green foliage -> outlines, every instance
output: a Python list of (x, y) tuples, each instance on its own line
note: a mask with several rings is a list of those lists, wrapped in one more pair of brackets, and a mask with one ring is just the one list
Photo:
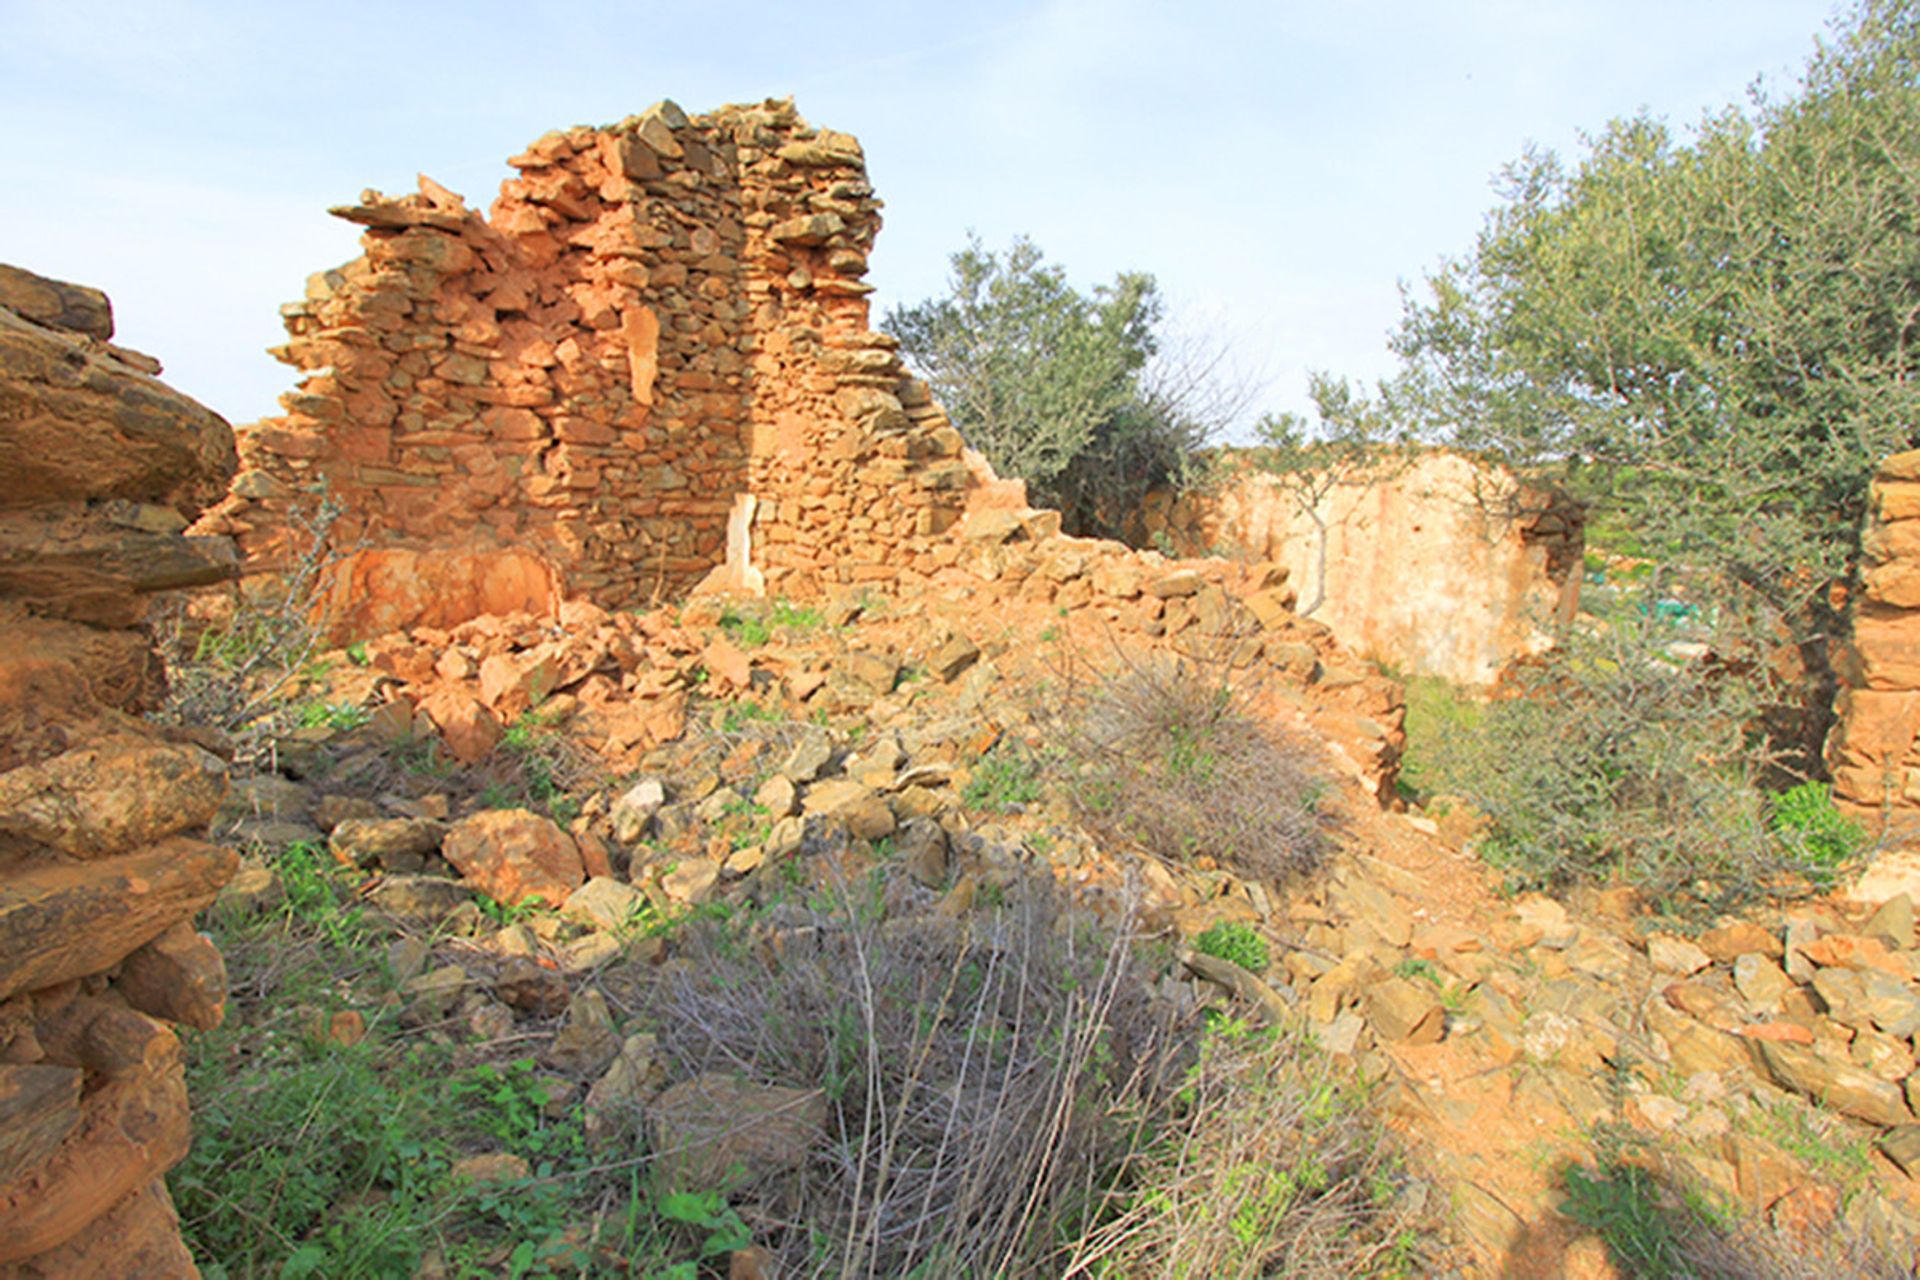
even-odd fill
[(967, 807), (999, 813), (1018, 813), (1040, 797), (1039, 762), (1031, 753), (1013, 744), (1004, 741), (997, 744), (975, 764), (961, 797)]
[(775, 628), (804, 632), (813, 631), (825, 626), (825, 617), (816, 607), (799, 605), (784, 599), (776, 599), (771, 607), (770, 622)]
[(785, 718), (778, 710), (752, 699), (744, 699), (727, 704), (721, 715), (720, 727), (723, 733), (740, 734), (752, 723), (777, 723)]
[(1403, 725), (1406, 738), (1396, 782), (1403, 796), (1422, 801), (1445, 792), (1460, 781), (1456, 772), (1448, 767), (1460, 744), (1478, 729), (1484, 713), (1483, 704), (1442, 677), (1420, 676), (1405, 681), (1406, 712)]
[(1218, 355), (1172, 361), (1159, 333), (1165, 310), (1151, 275), (1129, 271), (1084, 295), (1028, 240), (1017, 238), (1003, 254), (972, 240), (950, 259), (953, 268), (948, 295), (889, 311), (882, 327), (900, 339), (904, 356), (925, 377), (970, 444), (982, 451), (1002, 475), (1025, 478), (1037, 503), (1061, 510), (1070, 530), (1103, 533), (1134, 511), (1147, 488), (1183, 476), (1197, 452), (1234, 411), (1215, 394)]
[(1782, 624), (1796, 640), (1828, 625), (1829, 584), (1849, 572), (1875, 461), (1914, 444), (1920, 401), (1914, 317), (1920, 310), (1920, 14), (1902, 0), (1866, 0), (1846, 12), (1791, 94), (1764, 94), (1705, 118), (1684, 138), (1647, 114), (1611, 122), (1572, 163), (1532, 150), (1504, 172), (1502, 199), (1471, 252), (1442, 266), (1410, 300), (1396, 342), (1404, 369), (1366, 409), (1565, 483), (1604, 520), (1632, 530), (1659, 583), (1684, 585), (1691, 598), (1752, 616), (1748, 638), (1770, 639)]
[(759, 648), (771, 640), (771, 630), (763, 618), (750, 614), (744, 614), (729, 604), (723, 610), (718, 623), (734, 642), (746, 648)]
[(590, 774), (594, 767), (588, 757), (557, 728), (552, 718), (535, 708), (522, 713), (504, 732), (495, 753), (511, 767), (511, 780), (490, 782), (483, 788), (481, 802), (488, 808), (532, 807), (545, 810), (554, 821), (564, 826), (580, 814), (581, 801), (573, 793), (583, 774)]
[(350, 730), (365, 724), (371, 717), (371, 713), (365, 708), (356, 704), (344, 703), (332, 703), (316, 699), (300, 704), (295, 713), (295, 721), (298, 727), (306, 729), (325, 727), (341, 730)]
[(346, 646), (345, 653), (348, 660), (352, 665), (359, 667), (367, 667), (371, 660), (367, 646), (364, 641), (357, 641)]
[(1562, 1175), (1567, 1198), (1561, 1210), (1566, 1216), (1599, 1234), (1611, 1255), (1634, 1276), (1665, 1277), (1682, 1275), (1684, 1257), (1674, 1215), (1651, 1172), (1637, 1166), (1621, 1164), (1600, 1172), (1569, 1165)]
[(1855, 859), (1867, 845), (1867, 834), (1858, 824), (1835, 809), (1827, 784), (1810, 780), (1773, 796), (1769, 816), (1770, 828), (1790, 856), (1804, 868), (1807, 875), (1823, 886), (1829, 885), (1837, 871)]
[(1256, 930), (1244, 922), (1217, 921), (1195, 939), (1194, 946), (1199, 952), (1225, 960), (1255, 974), (1263, 973), (1270, 964), (1269, 949), (1265, 938)]
[(1562, 888), (1573, 883), (1621, 882), (1636, 887), (1657, 907), (1675, 914), (1711, 916), (1774, 890), (1786, 865), (1765, 823), (1765, 798), (1757, 783), (1765, 759), (1757, 755), (1749, 728), (1758, 713), (1752, 682), (1728, 678), (1698, 662), (1668, 658), (1642, 636), (1620, 628), (1604, 637), (1572, 633), (1549, 660), (1519, 672), (1515, 695), (1495, 699), (1434, 763), (1431, 782), (1449, 793), (1466, 795), (1490, 822), (1478, 849), (1518, 887)]

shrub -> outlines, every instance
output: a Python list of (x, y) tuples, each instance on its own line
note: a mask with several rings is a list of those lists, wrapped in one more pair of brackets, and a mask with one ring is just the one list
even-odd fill
[(1517, 674), (1510, 689), (1487, 705), (1478, 725), (1460, 734), (1434, 775), (1444, 789), (1468, 797), (1489, 821), (1479, 851), (1518, 887), (1563, 888), (1576, 883), (1616, 882), (1634, 886), (1663, 911), (1708, 917), (1786, 887), (1781, 874), (1792, 869), (1768, 829), (1760, 775), (1766, 761), (1749, 731), (1762, 711), (1752, 679), (1729, 677), (1703, 661), (1670, 657), (1653, 633), (1622, 624), (1603, 635), (1570, 633), (1557, 651)]
[(1243, 923), (1230, 921), (1217, 921), (1195, 939), (1194, 946), (1200, 952), (1231, 962), (1248, 971), (1257, 974), (1264, 972), (1270, 964), (1269, 950), (1265, 939), (1253, 928)]
[(1065, 1275), (1235, 1277), (1412, 1277), (1431, 1275), (1432, 1224), (1417, 1221), (1401, 1192), (1410, 1181), (1391, 1138), (1367, 1109), (1366, 1092), (1341, 1076), (1300, 1031), (1252, 1031), (1230, 1022), (1208, 1035), (1167, 1120), (1133, 1156), (1098, 1225), (1080, 1242)]
[(1810, 879), (1823, 887), (1831, 883), (1837, 871), (1855, 859), (1867, 844), (1867, 836), (1860, 826), (1835, 808), (1827, 784), (1809, 780), (1772, 797), (1768, 825), (1788, 856), (1801, 866)]
[(1312, 745), (1260, 719), (1249, 691), (1236, 684), (1223, 664), (1195, 658), (1130, 658), (1120, 654), (1116, 667), (1070, 682), (1062, 704), (1052, 710), (1049, 737), (1065, 755), (1071, 796), (1084, 823), (1104, 836), (1165, 858), (1183, 860), (1206, 854), (1250, 877), (1279, 881), (1316, 870), (1332, 846), (1319, 801), (1327, 786)]
[(679, 1077), (709, 1070), (742, 1071), (765, 1082), (826, 1091), (827, 1132), (802, 1169), (740, 1189), (756, 1207), (747, 1219), (786, 1275), (1057, 1275), (1061, 1236), (1087, 1220), (1093, 1193), (1125, 1159), (1139, 1117), (1177, 1075), (1177, 1038), (1149, 1004), (1126, 937), (1104, 933), (1064, 914), (1063, 900), (1050, 884), (1016, 883), (999, 904), (961, 923), (883, 918), (907, 882), (883, 872), (868, 881), (831, 887), (805, 908), (781, 906), (792, 919), (776, 970), (716, 924), (690, 929), (680, 963), (649, 969), (637, 1000)]

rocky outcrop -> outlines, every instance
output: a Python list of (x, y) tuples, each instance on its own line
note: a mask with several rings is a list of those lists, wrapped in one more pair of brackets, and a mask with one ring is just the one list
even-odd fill
[(234, 558), (218, 539), (184, 537), (184, 529), (224, 491), (235, 467), (232, 435), (223, 419), (157, 380), (157, 361), (111, 345), (111, 313), (101, 293), (0, 266), (0, 773), (0, 1275), (194, 1276), (161, 1175), (187, 1151), (188, 1107), (175, 1023), (207, 1028), (219, 1022), (227, 985), (219, 953), (187, 923), (234, 872), (234, 855), (199, 839), (226, 792), (224, 762), (187, 736), (172, 737), (128, 714), (153, 704), (164, 680), (140, 623), (152, 594), (230, 577)]
[(1410, 673), (1438, 675), (1462, 684), (1490, 685), (1508, 663), (1546, 648), (1553, 625), (1570, 619), (1579, 597), (1583, 516), (1572, 502), (1522, 487), (1511, 474), (1451, 452), (1423, 451), (1341, 474), (1315, 474), (1289, 484), (1229, 455), (1224, 461), (1237, 467), (1224, 484), (1208, 490), (1151, 496), (1140, 517), (1142, 536), (1187, 555), (1214, 554), (1274, 561), (1286, 567), (1309, 613), (1353, 649)]

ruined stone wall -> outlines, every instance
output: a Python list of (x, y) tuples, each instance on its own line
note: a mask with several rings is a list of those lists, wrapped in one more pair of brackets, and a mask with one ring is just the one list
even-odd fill
[(857, 141), (807, 126), (786, 102), (687, 116), (669, 102), (613, 126), (547, 134), (510, 162), (516, 169), (485, 219), (425, 177), (417, 194), (393, 200), (373, 192), (334, 213), (367, 227), (364, 257), (310, 279), (305, 300), (284, 308), (290, 340), (275, 353), (303, 373), (281, 416), (240, 430), (243, 470), (209, 530), (235, 535), (250, 565), (269, 569), (297, 551), (296, 513), (322, 481), (346, 514), (335, 534), (357, 552), (336, 577), (337, 632), (368, 635), (412, 623), (449, 624), (480, 613), (549, 609), (567, 595), (621, 607), (682, 594), (730, 559), (734, 585), (804, 595), (831, 584), (924, 575), (938, 547), (929, 539), (958, 519), (968, 478), (959, 441), (922, 387), (905, 378), (890, 338), (869, 331), (864, 271), (879, 219)]
[(1302, 603), (1346, 645), (1408, 673), (1438, 675), (1463, 684), (1489, 685), (1509, 661), (1544, 649), (1552, 622), (1569, 618), (1577, 602), (1583, 545), (1581, 513), (1570, 503), (1523, 489), (1509, 473), (1449, 452), (1429, 451), (1393, 458), (1329, 484), (1309, 486), (1320, 493), (1312, 515), (1282, 482), (1245, 464), (1213, 491), (1154, 495), (1142, 516), (1142, 534), (1186, 555), (1212, 553), (1272, 561), (1285, 566)]
[(225, 421), (156, 380), (157, 362), (111, 345), (112, 318), (104, 295), (0, 266), (0, 1275), (191, 1277), (162, 1175), (187, 1152), (188, 1110), (176, 1023), (210, 1028), (221, 1018), (227, 985), (219, 954), (189, 923), (235, 871), (234, 854), (198, 839), (226, 793), (225, 763), (186, 735), (170, 735), (126, 713), (152, 704), (164, 679), (139, 623), (152, 593), (215, 582), (232, 573), (231, 551), (181, 533), (223, 491), (234, 469), (233, 439)]
[(1869, 522), (1864, 534), (1860, 590), (1852, 608), (1850, 636), (1835, 656), (1840, 686), (1826, 752), (1836, 800), (1876, 817), (1885, 811), (1908, 827), (1920, 827), (1920, 450), (1890, 456), (1880, 466), (1873, 485)]

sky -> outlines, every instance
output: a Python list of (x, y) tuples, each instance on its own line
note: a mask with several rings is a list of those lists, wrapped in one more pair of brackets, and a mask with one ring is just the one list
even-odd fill
[(306, 275), (356, 257), (358, 230), (325, 214), (369, 187), (401, 194), (424, 172), (484, 208), (509, 172), (504, 159), (550, 128), (612, 122), (667, 97), (691, 111), (791, 94), (808, 121), (860, 137), (886, 219), (871, 265), (876, 311), (943, 291), (950, 254), (975, 232), (991, 247), (1027, 235), (1083, 289), (1128, 269), (1153, 272), (1181, 330), (1229, 351), (1234, 376), (1252, 387), (1251, 413), (1308, 409), (1307, 374), (1316, 369), (1369, 381), (1392, 372), (1386, 341), (1401, 312), (1400, 287), (1472, 245), (1501, 167), (1533, 143), (1576, 153), (1582, 133), (1645, 107), (1680, 128), (1745, 95), (1757, 76), (1789, 88), (1833, 12), (1830, 0), (1057, 0), (1040, 3), (698, 3), (363, 0), (0, 0), (1, 261), (105, 289), (114, 300), (119, 341), (161, 358), (169, 382), (239, 423), (272, 413), (293, 375), (264, 352), (283, 338), (277, 308), (301, 295)]

